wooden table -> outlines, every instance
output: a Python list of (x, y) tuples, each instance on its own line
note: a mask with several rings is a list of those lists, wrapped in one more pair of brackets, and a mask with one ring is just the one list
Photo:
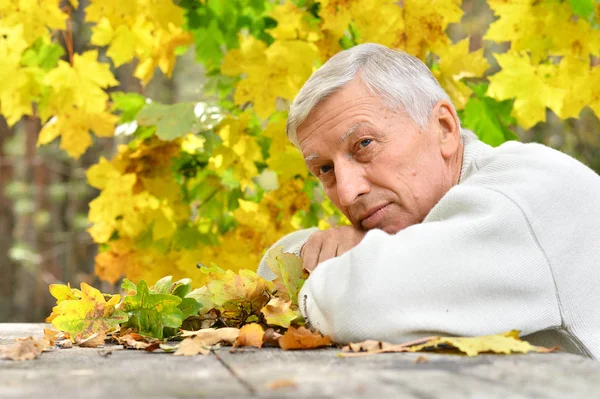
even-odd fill
[[(529, 398), (600, 398), (600, 362), (565, 353), (514, 355), (482, 355), (474, 358), (452, 355), (406, 353), (377, 355), (357, 358), (341, 358), (337, 349), (302, 351), (284, 351), (277, 349), (245, 349), (230, 353), (228, 347), (208, 356), (176, 357), (169, 354), (124, 350), (119, 346), (108, 346), (102, 349), (71, 348), (53, 350), (32, 361), (20, 362), (0, 359), (0, 398), (121, 398), (278, 397), (345, 398), (349, 397), (382, 398), (493, 398), (506, 399)], [(45, 324), (0, 324), (0, 344), (11, 343), (15, 337), (41, 336)]]

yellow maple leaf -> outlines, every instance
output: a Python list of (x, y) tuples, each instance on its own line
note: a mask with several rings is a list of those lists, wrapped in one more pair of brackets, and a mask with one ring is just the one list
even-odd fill
[(517, 51), (528, 50), (532, 51), (532, 57), (536, 63), (544, 56), (544, 50), (551, 46), (551, 37), (541, 35), (540, 32), (544, 30), (542, 18), (538, 18), (537, 12), (543, 11), (534, 8), (534, 0), (527, 0), (511, 2), (500, 0), (488, 0), (488, 4), (498, 18), (495, 22), (491, 23), (483, 39), (499, 42), (511, 41), (511, 50)]
[(81, 299), (70, 299), (62, 301), (55, 307), (58, 314), (52, 321), (52, 325), (59, 330), (67, 332), (71, 335), (72, 340), (87, 338), (96, 333), (105, 333), (114, 328), (119, 324), (127, 321), (127, 314), (114, 308), (120, 301), (120, 295), (114, 295), (107, 301), (101, 292), (85, 283), (81, 283)]
[(132, 260), (129, 253), (120, 253), (112, 250), (98, 253), (95, 258), (95, 274), (103, 280), (107, 281), (111, 284), (115, 284), (122, 276), (127, 274), (128, 266)]
[(153, 34), (153, 30), (146, 28), (138, 30), (138, 40), (143, 34), (147, 35), (146, 40), (139, 41), (149, 43), (144, 47), (148, 50), (138, 57), (140, 61), (133, 75), (141, 80), (143, 84), (147, 84), (153, 76), (154, 72), (157, 67), (168, 77), (172, 75), (176, 60), (176, 49), (180, 47), (187, 46), (193, 43), (193, 37), (190, 33), (183, 30), (180, 26), (170, 25), (168, 30), (162, 30)]
[(75, 107), (68, 107), (60, 110), (60, 114), (54, 117), (46, 123), (40, 132), (37, 143), (38, 147), (48, 143), (61, 136), (61, 146), (72, 158), (79, 158), (93, 142), (88, 131), (93, 131), (97, 136), (108, 137), (113, 135), (116, 122), (118, 121), (118, 117), (107, 112), (87, 112)]
[(600, 94), (599, 83), (600, 85), (600, 75), (598, 67), (590, 68), (589, 60), (571, 56), (564, 56), (560, 63), (556, 74), (552, 83), (557, 87), (565, 90), (565, 96), (561, 107), (557, 112), (558, 116), (563, 119), (571, 117), (578, 118), (581, 111), (587, 104), (594, 110), (594, 96)]
[(279, 298), (272, 298), (261, 311), (265, 318), (266, 324), (280, 326), (286, 328), (290, 328), (291, 322), (297, 319), (302, 318), (301, 314), (297, 306), (293, 306), (292, 301), (286, 301)]
[(261, 133), (262, 136), (267, 137), (273, 139), (269, 148), (269, 152), (270, 156), (284, 151), (289, 144), (289, 141), (286, 135), (286, 118), (279, 114), (277, 118), (272, 118), (269, 122), (267, 126)]
[(135, 57), (138, 41), (136, 36), (127, 25), (118, 25), (115, 30), (111, 25), (109, 19), (104, 18), (93, 28), (93, 32), (89, 43), (99, 46), (109, 46), (106, 54), (113, 60), (115, 67), (118, 67), (123, 64), (129, 62)]
[(272, 153), (267, 162), (269, 169), (277, 173), (281, 182), (285, 181), (299, 175), (303, 177), (307, 177), (309, 173), (305, 163), (304, 158), (297, 148), (288, 144), (282, 152)]
[(87, 183), (96, 188), (101, 190), (106, 188), (113, 180), (117, 179), (121, 176), (121, 172), (113, 165), (113, 163), (108, 161), (105, 157), (101, 156), (98, 163), (90, 167), (86, 172)]
[(469, 52), (469, 39), (465, 39), (457, 43), (449, 46), (442, 46), (434, 50), (440, 58), (439, 65), (439, 69), (435, 69), (433, 73), (452, 100), (457, 109), (463, 109), (473, 91), (461, 80), (467, 78), (481, 77), (489, 67), (489, 65), (483, 54), (483, 48), (473, 52)]
[(117, 0), (105, 0), (101, 1), (92, 1), (86, 8), (86, 20), (93, 22), (99, 22), (105, 18), (109, 21), (112, 26), (117, 26), (123, 24), (133, 23), (133, 22), (137, 16), (145, 14), (141, 4), (139, 0), (135, 0), (124, 2)]
[(21, 26), (24, 37), (28, 45), (32, 44), (40, 37), (50, 37), (49, 30), (65, 30), (67, 15), (60, 7), (60, 0), (44, 0), (40, 1), (24, 0), (10, 0), (6, 6), (0, 8), (0, 21), (9, 26)]
[(404, 33), (404, 10), (396, 0), (368, 0), (364, 1), (355, 1), (350, 3), (350, 13), (357, 29), (359, 33), (359, 43), (374, 42), (390, 47), (399, 47), (403, 41)]
[[(563, 55), (587, 58), (591, 55), (600, 55), (600, 30), (591, 26), (587, 21), (580, 17), (575, 19), (571, 7), (568, 2), (560, 4), (549, 4), (544, 6), (549, 7), (548, 16), (544, 21), (544, 34), (552, 38), (553, 47), (549, 49), (549, 55)], [(561, 34), (556, 34), (556, 32), (561, 32)]]
[(459, 22), (463, 13), (460, 7), (461, 0), (404, 0), (404, 29), (406, 33), (405, 41), (403, 45), (404, 50), (424, 60), (430, 48), (448, 44), (449, 40), (445, 32), (449, 24)]
[(257, 66), (266, 63), (266, 57), (264, 53), (267, 47), (265, 43), (251, 36), (242, 36), (239, 38), (240, 42), (240, 49), (233, 49), (227, 52), (221, 66), (221, 72), (227, 76), (236, 76), (249, 70), (249, 68), (257, 68)]
[(268, 228), (271, 221), (268, 214), (261, 212), (260, 204), (255, 202), (238, 199), (239, 208), (234, 211), (234, 217), (239, 224), (253, 227), (256, 231), (264, 231)]
[[(518, 52), (524, 50), (530, 51), (533, 62), (538, 63), (550, 55), (561, 55), (587, 57), (591, 54), (598, 55), (600, 51), (600, 32), (582, 18), (573, 18), (573, 12), (568, 2), (541, 2), (530, 0), (526, 0), (515, 2), (508, 2), (500, 0), (490, 0), (488, 3), (490, 7), (499, 18), (491, 24), (483, 39), (501, 42), (511, 41), (511, 49)], [(558, 36), (556, 32), (562, 32)]]
[(5, 21), (0, 18), (0, 58), (3, 62), (0, 62), (0, 111), (7, 121), (10, 127), (20, 120), (23, 115), (32, 115), (32, 98), (39, 94), (41, 90), (40, 79), (42, 72), (41, 68), (33, 67), (25, 67), (21, 66), (21, 55), (28, 45), (23, 34), (23, 25), (18, 25), (13, 27), (8, 25)]
[(96, 243), (104, 243), (108, 241), (115, 230), (124, 236), (135, 237), (149, 225), (149, 220), (148, 216), (160, 206), (160, 202), (146, 191), (136, 194), (132, 192), (137, 179), (134, 174), (125, 174), (113, 180), (111, 184), (101, 192), (99, 196), (90, 202), (90, 209), (88, 218), (94, 225), (88, 229)]
[(431, 348), (435, 349), (442, 345), (450, 345), (469, 356), (475, 356), (481, 353), (488, 352), (503, 354), (519, 353), (538, 352), (551, 352), (552, 349), (534, 346), (525, 341), (519, 340), (519, 331), (513, 330), (505, 333), (493, 335), (474, 337), (436, 337), (421, 345), (409, 347), (411, 352), (416, 352)]
[(339, 40), (340, 37), (343, 36), (352, 18), (349, 7), (348, 0), (319, 0), (320, 6), (319, 15), (323, 22), (322, 21), (321, 29), (329, 32), (335, 40)]
[(515, 99), (512, 115), (516, 118), (520, 125), (527, 130), (539, 122), (546, 120), (546, 106), (558, 113), (560, 112), (566, 90), (552, 86), (552, 81), (556, 71), (556, 67), (552, 65), (533, 65), (529, 56), (511, 52), (494, 55), (502, 69), (502, 70), (489, 78), (490, 82), (487, 95), (498, 100)]
[(59, 61), (57, 66), (46, 74), (44, 81), (52, 90), (48, 109), (49, 115), (42, 115), (43, 119), (56, 114), (61, 110), (75, 107), (87, 113), (103, 113), (106, 109), (108, 96), (103, 89), (119, 84), (110, 70), (110, 64), (97, 62), (98, 52), (94, 50), (79, 54), (75, 54), (73, 58), (73, 66), (64, 61)]
[[(253, 103), (256, 114), (262, 119), (266, 119), (276, 111), (276, 98), (281, 98), (291, 101), (311, 74), (319, 57), (319, 51), (315, 44), (300, 40), (275, 41), (268, 49), (264, 43), (251, 37), (241, 37), (240, 50), (233, 50), (228, 53), (221, 68), (222, 73), (229, 76), (233, 76), (243, 73), (247, 76), (237, 83), (234, 98), (235, 103), (241, 105), (248, 102)], [(269, 82), (268, 86), (263, 82)]]
[(277, 27), (265, 30), (276, 40), (292, 40), (299, 39), (311, 42), (317, 41), (320, 37), (320, 33), (316, 26), (311, 27), (308, 21), (309, 15), (307, 12), (299, 8), (294, 4), (290, 2), (283, 3), (285, 4), (275, 6), (273, 10), (270, 12), (269, 16), (277, 21)]
[(260, 147), (255, 138), (248, 135), (246, 131), (250, 117), (248, 113), (243, 113), (240, 118), (226, 118), (220, 125), (217, 132), (222, 139), (222, 145), (213, 151), (211, 158), (209, 160), (209, 168), (215, 171), (220, 175), (232, 167), (235, 178), (240, 181), (240, 185), (243, 190), (254, 185), (252, 179), (259, 174), (255, 162), (262, 162), (262, 155)]

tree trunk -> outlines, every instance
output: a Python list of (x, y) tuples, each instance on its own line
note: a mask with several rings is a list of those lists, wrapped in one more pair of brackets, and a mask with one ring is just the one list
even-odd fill
[(4, 118), (0, 116), (0, 272), (1, 276), (0, 281), (0, 322), (7, 322), (14, 321), (14, 310), (13, 305), (16, 281), (16, 273), (17, 265), (9, 258), (9, 251), (13, 244), (13, 230), (15, 221), (14, 217), (12, 204), (10, 200), (6, 195), (6, 188), (12, 177), (12, 166), (5, 157), (3, 149), (6, 141), (12, 136), (12, 132), (9, 128)]

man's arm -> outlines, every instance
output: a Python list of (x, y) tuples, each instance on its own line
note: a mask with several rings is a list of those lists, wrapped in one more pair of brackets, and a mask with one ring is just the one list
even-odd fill
[(424, 223), (409, 227), (392, 236), (378, 229), (370, 231), (358, 246), (343, 255), (320, 264), (306, 282), (299, 296), (300, 309), (311, 325), (339, 343), (374, 339), (397, 342), (433, 333), (457, 335), (484, 335), (516, 328), (527, 334), (562, 324), (556, 294), (549, 264), (524, 214), (514, 202), (502, 194), (486, 188), (463, 184), (453, 187), (431, 212)]
[(303, 246), (307, 241), (311, 234), (320, 230), (315, 227), (294, 232), (285, 236), (275, 243), (265, 254), (261, 260), (257, 272), (258, 275), (268, 280), (273, 280), (276, 276), (269, 268), (266, 261), (269, 250), (278, 246), (283, 246), (283, 252), (292, 253), (300, 257), (300, 252)]

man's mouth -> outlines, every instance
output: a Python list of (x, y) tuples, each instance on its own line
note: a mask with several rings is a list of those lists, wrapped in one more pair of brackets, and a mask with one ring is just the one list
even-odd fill
[(385, 214), (391, 204), (392, 203), (387, 203), (373, 208), (366, 213), (361, 220), (361, 224), (364, 229), (369, 230), (374, 228), (378, 226), (385, 216)]

